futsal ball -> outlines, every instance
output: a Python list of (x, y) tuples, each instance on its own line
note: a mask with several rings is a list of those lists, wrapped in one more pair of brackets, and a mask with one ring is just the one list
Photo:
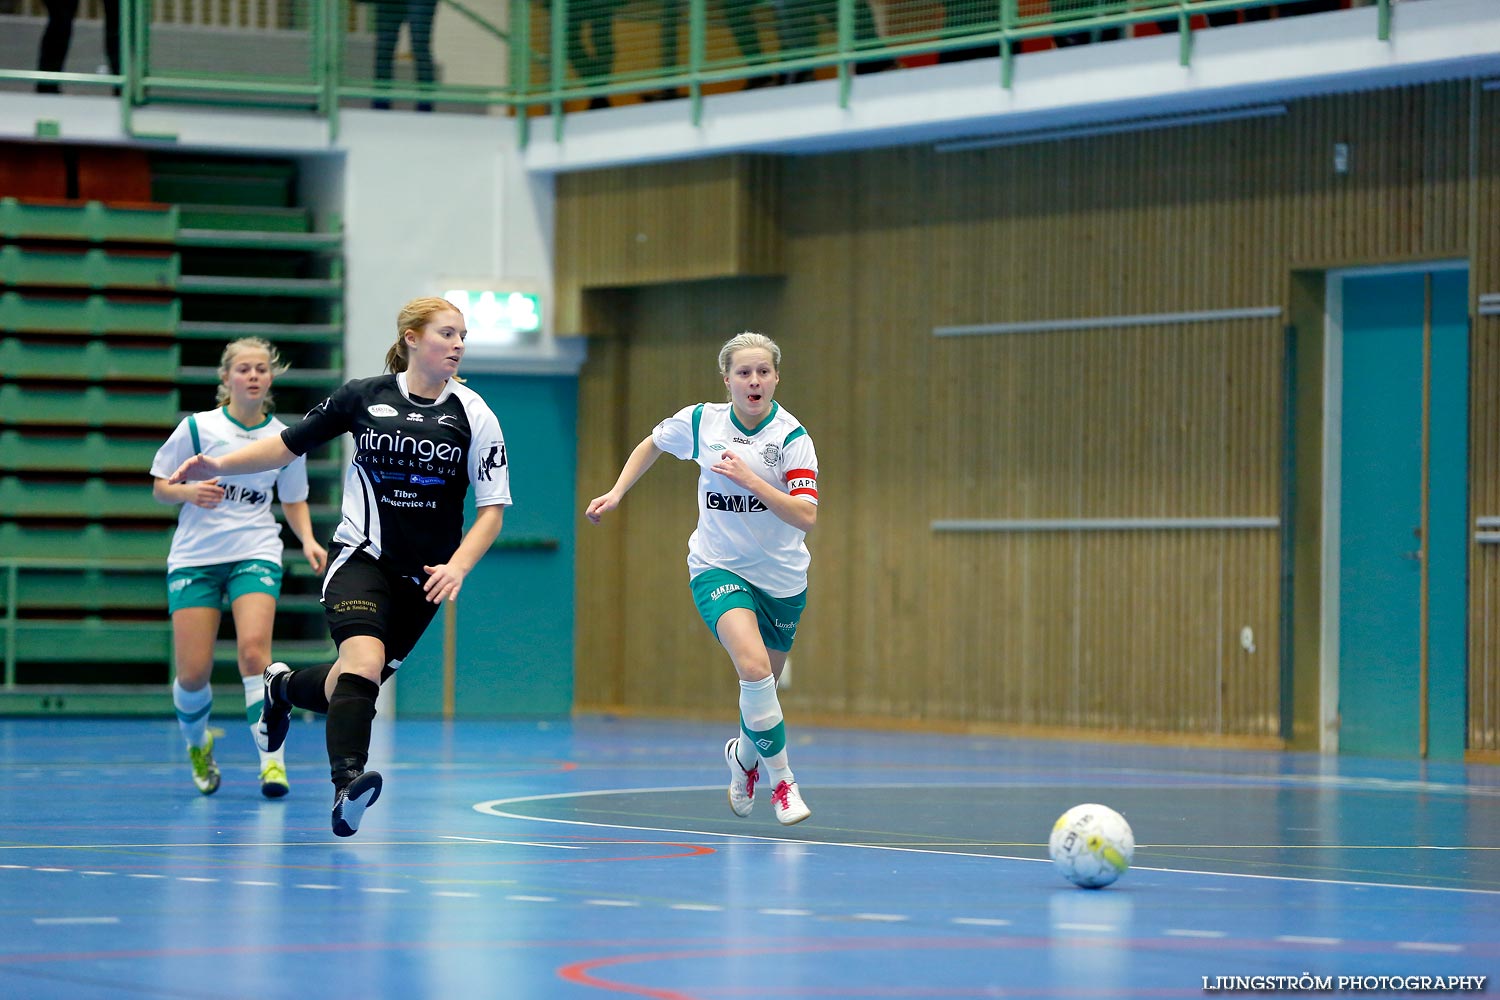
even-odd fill
[(1065, 812), (1055, 823), (1049, 841), (1049, 855), (1060, 873), (1072, 883), (1085, 888), (1101, 888), (1114, 882), (1130, 867), (1135, 847), (1133, 833), (1125, 818), (1108, 806), (1089, 803), (1075, 806)]

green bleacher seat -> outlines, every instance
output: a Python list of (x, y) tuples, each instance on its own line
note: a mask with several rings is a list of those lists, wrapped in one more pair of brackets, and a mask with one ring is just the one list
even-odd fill
[(110, 205), (97, 201), (78, 202), (30, 200), (7, 197), (0, 199), (0, 237), (11, 240), (50, 239), (97, 243), (172, 243), (178, 229), (177, 208), (169, 205)]
[(149, 388), (139, 386), (112, 388), (101, 385), (90, 385), (80, 388), (49, 385), (7, 383), (0, 387), (0, 425), (34, 425), (102, 427), (161, 427), (166, 433), (178, 422), (179, 394), (176, 388)]
[(143, 472), (137, 479), (109, 480), (96, 477), (80, 480), (55, 480), (11, 475), (0, 477), (0, 509), (8, 511), (8, 516), (94, 519), (176, 519), (176, 508), (156, 501), (152, 495), (149, 477)]
[(73, 567), (20, 565), (17, 572), (17, 609), (23, 615), (39, 610), (76, 612), (113, 610), (138, 611), (166, 610), (165, 569), (163, 564), (151, 562), (132, 570), (111, 568), (106, 565), (81, 565)]
[(101, 295), (75, 296), (52, 296), (6, 291), (0, 293), (0, 329), (17, 333), (50, 333), (84, 335), (136, 334), (170, 337), (175, 331), (181, 315), (181, 304), (175, 299), (126, 298)]
[(183, 228), (201, 230), (257, 231), (303, 233), (312, 231), (311, 213), (305, 208), (252, 207), (235, 205), (180, 205), (179, 223)]
[(0, 247), (0, 285), (67, 288), (171, 290), (176, 287), (180, 271), (180, 255), (158, 251), (108, 251), (97, 248), (82, 251), (29, 247), (12, 244)]
[(180, 346), (169, 342), (143, 343), (111, 343), (103, 341), (65, 341), (7, 337), (0, 341), (0, 369), (10, 378), (54, 379), (100, 381), (126, 380), (171, 382), (180, 362)]
[(154, 165), (151, 187), (152, 198), (157, 201), (186, 205), (196, 204), (271, 207), (285, 207), (292, 204), (296, 175), (296, 167), (288, 162), (165, 161), (159, 159)]
[(0, 559), (17, 558), (37, 560), (100, 561), (106, 558), (142, 560), (159, 560), (164, 568), (173, 530), (173, 526), (148, 523), (126, 526), (108, 525), (101, 523), (60, 526), (53, 524), (21, 524), (15, 521), (0, 522)]
[[(86, 660), (105, 660), (122, 663), (172, 663), (172, 637), (170, 621), (122, 621), (90, 616), (80, 619), (24, 619), (16, 623), (16, 659), (35, 663), (59, 663)], [(5, 643), (4, 632), (0, 629), (0, 648)]]
[(180, 292), (202, 294), (273, 296), (280, 297), (343, 298), (343, 285), (342, 280), (275, 277), (204, 275), (184, 275), (179, 279), (178, 286)]
[(156, 451), (165, 439), (165, 433), (148, 437), (93, 431), (77, 432), (38, 431), (34, 428), (0, 428), (0, 472), (36, 471), (94, 473), (131, 471), (146, 474)]

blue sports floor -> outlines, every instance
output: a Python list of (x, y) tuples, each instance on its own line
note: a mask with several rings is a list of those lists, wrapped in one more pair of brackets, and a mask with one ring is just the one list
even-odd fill
[[(295, 720), (287, 748), (293, 793), (277, 802), (261, 799), (246, 727), (227, 723), (218, 747), (224, 786), (211, 798), (195, 792), (173, 720), (0, 720), (0, 998), (223, 998), (696, 998), (1208, 997), (1230, 976), (1359, 977), (1366, 988), (1323, 991), (1322, 995), (1411, 996), (1420, 979), (1380, 988), (1378, 977), (1491, 976), (1500, 972), (1500, 768), (1278, 754), (815, 729), (792, 725), (793, 760), (813, 818), (781, 829), (764, 801), (743, 821), (728, 812), (721, 750), (730, 726), (585, 717), (567, 723), (377, 723), (371, 766), (385, 773), (385, 791), (352, 840), (332, 837), (321, 722)], [(1067, 885), (1044, 858), (1051, 822), (1069, 805), (1102, 801), (1128, 816), (1139, 844), (1133, 869), (1111, 888), (1092, 892)]]

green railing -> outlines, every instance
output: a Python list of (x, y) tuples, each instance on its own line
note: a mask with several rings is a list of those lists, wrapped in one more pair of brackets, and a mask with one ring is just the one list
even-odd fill
[[(999, 55), (998, 86), (1011, 86), (1016, 60), (1040, 45), (1068, 45), (1138, 33), (1175, 32), (1181, 64), (1191, 63), (1194, 37), (1200, 28), (1305, 9), (1309, 0), (905, 0), (509, 0), (508, 24), (498, 24), (478, 6), (499, 0), (432, 0), (432, 17), (407, 0), (267, 0), (276, 11), (272, 26), (185, 25), (182, 0), (123, 0), (119, 74), (79, 74), (0, 69), (0, 78), (117, 90), (126, 132), (139, 135), (133, 113), (143, 107), (165, 102), (297, 110), (327, 118), (335, 135), (341, 106), (401, 104), (514, 115), (523, 144), (533, 116), (549, 115), (560, 139), (566, 110), (617, 102), (683, 97), (685, 113), (698, 123), (705, 94), (818, 77), (836, 79), (839, 103), (847, 106), (856, 74), (971, 54)], [(1378, 38), (1390, 38), (1390, 0), (1343, 0), (1343, 5), (1376, 5)], [(398, 32), (410, 39), (411, 58), (393, 58)]]

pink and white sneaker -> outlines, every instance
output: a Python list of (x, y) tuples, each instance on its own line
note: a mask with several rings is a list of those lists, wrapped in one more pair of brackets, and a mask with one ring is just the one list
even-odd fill
[(777, 820), (784, 825), (793, 825), (806, 819), (812, 814), (799, 793), (796, 782), (783, 781), (778, 783), (772, 794), (772, 800)]
[(728, 789), (728, 799), (731, 810), (736, 816), (745, 817), (750, 815), (754, 805), (755, 786), (760, 776), (759, 761), (747, 771), (739, 764), (735, 750), (739, 737), (733, 737), (725, 744), (724, 755), (730, 771), (731, 779)]

